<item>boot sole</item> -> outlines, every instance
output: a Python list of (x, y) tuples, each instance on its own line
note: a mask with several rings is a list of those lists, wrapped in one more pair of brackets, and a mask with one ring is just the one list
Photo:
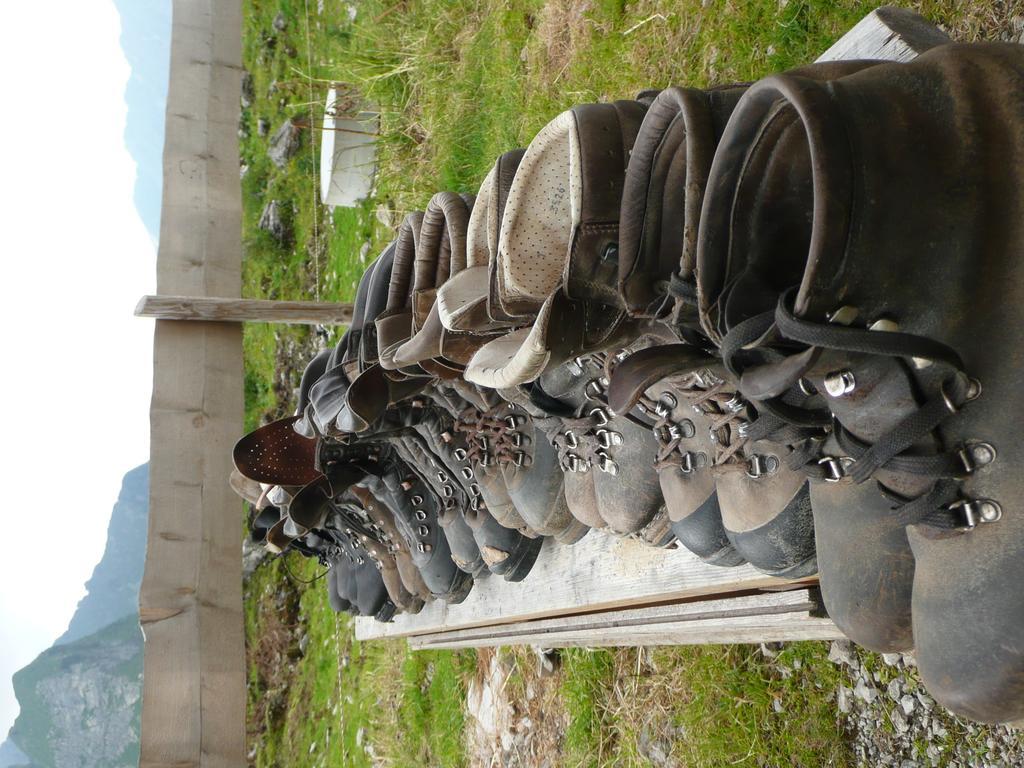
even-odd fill
[(747, 561), (735, 548), (729, 545), (710, 556), (701, 559), (706, 564), (718, 567), (736, 567), (745, 564)]
[(582, 539), (591, 529), (588, 525), (574, 518), (572, 523), (553, 537), (559, 544), (566, 545), (571, 545), (576, 543)]
[(543, 539), (538, 539), (530, 540), (526, 539), (527, 546), (524, 546), (520, 555), (519, 559), (500, 575), (508, 582), (517, 582), (521, 581), (528, 575), (536, 561), (543, 544)]
[(782, 579), (792, 580), (809, 577), (818, 573), (817, 562), (816, 556), (811, 556), (800, 563), (785, 569), (774, 571), (766, 570), (758, 568), (758, 570), (767, 575)]
[(469, 574), (459, 571), (465, 578), (461, 579), (459, 586), (448, 593), (434, 596), (449, 604), (458, 604), (463, 602), (471, 592), (474, 585), (474, 578)]

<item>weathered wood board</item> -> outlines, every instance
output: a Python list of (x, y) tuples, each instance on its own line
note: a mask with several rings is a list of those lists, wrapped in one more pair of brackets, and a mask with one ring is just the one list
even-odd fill
[(687, 644), (737, 642), (759, 642), (798, 639), (834, 639), (842, 636), (833, 623), (822, 615), (823, 611), (817, 590), (803, 588), (774, 593), (762, 593), (641, 608), (635, 608), (503, 625), (416, 635), (409, 638), (410, 646), (416, 649), (478, 647), (512, 644), (532, 644), (546, 647)]
[(356, 637), (361, 640), (383, 637), (393, 637), (522, 621), (637, 605), (785, 586), (788, 582), (765, 575), (748, 566), (725, 568), (706, 565), (690, 552), (680, 549), (655, 549), (631, 539), (619, 539), (601, 532), (591, 532), (575, 545), (565, 546), (546, 540), (531, 573), (522, 582), (510, 583), (493, 576), (478, 582), (464, 602), (455, 606), (436, 600), (415, 616), (399, 615), (388, 625), (362, 618), (356, 621)]
[(922, 16), (911, 10), (889, 6), (883, 6), (870, 13), (819, 57), (818, 61), (869, 59), (904, 62), (911, 60), (930, 48), (950, 42), (950, 38), (937, 27)]
[(209, 297), (154, 295), (147, 295), (140, 300), (135, 310), (135, 316), (169, 320), (214, 321), (225, 322), (261, 322), (315, 325), (347, 324), (352, 320), (353, 307), (352, 303), (335, 303), (304, 301), (283, 301)]
[[(240, 768), (245, 765), (245, 659), (241, 582), (240, 504), (228, 485), (232, 445), (243, 428), (242, 326), (228, 323), (186, 323), (158, 320), (154, 336), (154, 388), (151, 409), (150, 504), (146, 566), (140, 593), (140, 618), (145, 638), (140, 767)], [(168, 294), (239, 296), (241, 284), (241, 203), (237, 131), (241, 83), (241, 0), (174, 0), (164, 162), (164, 184), (158, 268), (158, 291)]]

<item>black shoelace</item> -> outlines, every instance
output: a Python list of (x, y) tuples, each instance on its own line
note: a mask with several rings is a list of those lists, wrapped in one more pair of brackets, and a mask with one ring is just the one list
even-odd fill
[[(880, 491), (895, 503), (894, 512), (903, 524), (922, 523), (942, 529), (973, 527), (976, 522), (979, 502), (961, 498), (959, 481), (974, 469), (965, 445), (951, 451), (922, 455), (911, 452), (913, 446), (932, 434), (943, 422), (979, 394), (980, 386), (966, 375), (962, 359), (951, 347), (926, 337), (894, 331), (875, 331), (841, 325), (820, 323), (797, 318), (792, 310), (797, 288), (782, 293), (775, 309), (750, 318), (734, 327), (724, 338), (720, 349), (727, 369), (740, 381), (763, 365), (771, 369), (771, 390), (789, 386), (790, 393), (823, 349), (897, 358), (924, 358), (949, 370), (937, 392), (871, 445), (859, 440), (823, 409), (805, 409), (793, 404), (791, 395), (777, 395), (758, 400), (757, 407), (767, 414), (760, 419), (775, 437), (788, 437), (791, 451), (786, 464), (815, 478), (835, 481), (847, 476), (855, 483), (865, 482), (881, 469), (937, 480), (929, 491), (913, 499), (904, 498), (879, 484)], [(832, 431), (845, 457), (822, 456), (821, 447), (826, 432)], [(785, 348), (785, 352), (758, 345), (766, 339)], [(820, 437), (791, 430), (822, 429)]]

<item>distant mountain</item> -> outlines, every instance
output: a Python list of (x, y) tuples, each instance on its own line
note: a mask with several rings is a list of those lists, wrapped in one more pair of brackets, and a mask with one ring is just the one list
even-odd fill
[(133, 469), (124, 476), (118, 499), (113, 508), (109, 524), (106, 546), (103, 556), (86, 585), (87, 593), (79, 603), (66, 632), (56, 640), (55, 645), (65, 644), (92, 634), (126, 616), (138, 614), (138, 591), (145, 558), (148, 511), (148, 464)]
[(172, 0), (113, 0), (121, 16), (121, 46), (131, 67), (131, 74), (126, 88), (125, 99), (128, 108), (125, 135), (126, 147), (138, 166), (134, 195), (135, 205), (146, 227), (154, 239), (158, 239), (162, 190), (162, 161), (165, 115), (169, 70), (172, 6)]
[(30, 758), (34, 768), (134, 768), (139, 759), (143, 642), (137, 614), (122, 619), (96, 633), (67, 644), (50, 648), (13, 676), (14, 689), (21, 709), (9, 736)]
[(29, 759), (9, 738), (0, 744), (0, 768), (15, 768), (29, 765)]
[[(134, 768), (138, 760), (143, 640), (138, 624), (138, 595), (144, 564), (148, 518), (148, 464), (127, 472), (111, 515), (105, 552), (87, 584), (87, 595), (81, 600), (65, 634), (51, 647), (14, 675), (13, 684), (21, 711), (7, 739), (25, 754), (18, 759), (34, 768)], [(0, 750), (0, 768), (21, 765), (12, 758), (5, 764), (9, 747)]]

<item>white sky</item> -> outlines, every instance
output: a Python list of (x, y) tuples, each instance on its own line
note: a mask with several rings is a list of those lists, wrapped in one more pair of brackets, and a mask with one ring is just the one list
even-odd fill
[(131, 317), (136, 300), (155, 285), (155, 247), (131, 203), (136, 166), (124, 147), (124, 89), (130, 72), (119, 45), (120, 21), (111, 0), (51, 0), (47, 2), (5, 3), (0, 70), (5, 72), (0, 123), (0, 236), (3, 246), (0, 258), (0, 401), (4, 406), (0, 461), (4, 474), (4, 550), (0, 558), (0, 742), (18, 712), (9, 678), (63, 632), (104, 545), (107, 521), (125, 471), (148, 460), (148, 405), (151, 387), (151, 322)]

